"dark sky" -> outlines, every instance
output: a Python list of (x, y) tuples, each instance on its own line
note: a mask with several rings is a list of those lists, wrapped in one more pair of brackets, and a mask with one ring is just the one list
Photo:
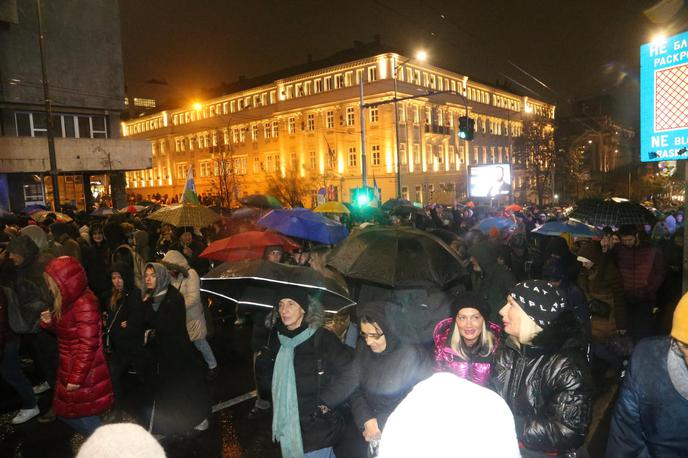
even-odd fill
[[(418, 47), (427, 50), (432, 64), (461, 72), (487, 82), (509, 78), (527, 87), (522, 92), (557, 103), (563, 112), (572, 98), (609, 92), (620, 96), (622, 116), (631, 122), (637, 118), (639, 46), (664, 27), (672, 34), (688, 28), (685, 5), (679, 13), (654, 23), (642, 12), (658, 0), (351, 0), (347, 1), (271, 0), (236, 1), (232, 0), (120, 0), (125, 77), (131, 95), (193, 98), (206, 88), (237, 80), (239, 75), (256, 76), (306, 61), (309, 54), (317, 59), (352, 46), (354, 40), (370, 41), (379, 33), (382, 43), (411, 55)], [(167, 86), (145, 84), (152, 79), (166, 80)], [(527, 76), (524, 71), (546, 84), (549, 89)], [(680, 3), (684, 0), (664, 0), (665, 4)]]

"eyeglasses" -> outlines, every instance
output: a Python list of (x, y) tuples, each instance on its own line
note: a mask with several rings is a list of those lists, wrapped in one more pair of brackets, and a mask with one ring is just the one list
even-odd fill
[(366, 340), (367, 338), (371, 338), (375, 340), (379, 340), (380, 338), (384, 336), (384, 333), (367, 333), (361, 332), (360, 335), (363, 340)]

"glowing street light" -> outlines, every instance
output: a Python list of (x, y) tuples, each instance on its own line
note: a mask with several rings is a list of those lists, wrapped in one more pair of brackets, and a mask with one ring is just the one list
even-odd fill
[(199, 111), (202, 109), (202, 104), (199, 102), (195, 102), (193, 105), (194, 110)]
[(661, 32), (655, 34), (652, 39), (651, 42), (652, 45), (660, 45), (664, 43), (665, 43), (667, 38), (665, 33)]
[(420, 62), (424, 62), (427, 60), (428, 56), (427, 52), (424, 50), (418, 50), (415, 55), (415, 59)]

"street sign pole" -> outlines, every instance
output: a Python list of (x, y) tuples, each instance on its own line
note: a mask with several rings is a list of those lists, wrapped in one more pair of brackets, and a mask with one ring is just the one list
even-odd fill
[(688, 161), (684, 161), (685, 170), (684, 183), (684, 210), (683, 233), (684, 231), (683, 240), (683, 260), (682, 267), (683, 265), (682, 274), (682, 293), (685, 294), (688, 292), (688, 243), (686, 243), (686, 225), (685, 218), (688, 213)]

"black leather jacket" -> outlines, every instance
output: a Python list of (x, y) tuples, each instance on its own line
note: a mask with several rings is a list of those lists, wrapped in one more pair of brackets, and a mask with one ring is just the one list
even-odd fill
[(589, 369), (580, 345), (580, 326), (567, 320), (564, 324), (553, 324), (534, 339), (533, 346), (519, 346), (511, 337), (497, 350), (492, 368), (491, 385), (509, 405), (514, 416), (517, 436), (522, 447), (530, 450), (561, 454), (574, 451), (583, 445), (591, 418), (593, 385)]

